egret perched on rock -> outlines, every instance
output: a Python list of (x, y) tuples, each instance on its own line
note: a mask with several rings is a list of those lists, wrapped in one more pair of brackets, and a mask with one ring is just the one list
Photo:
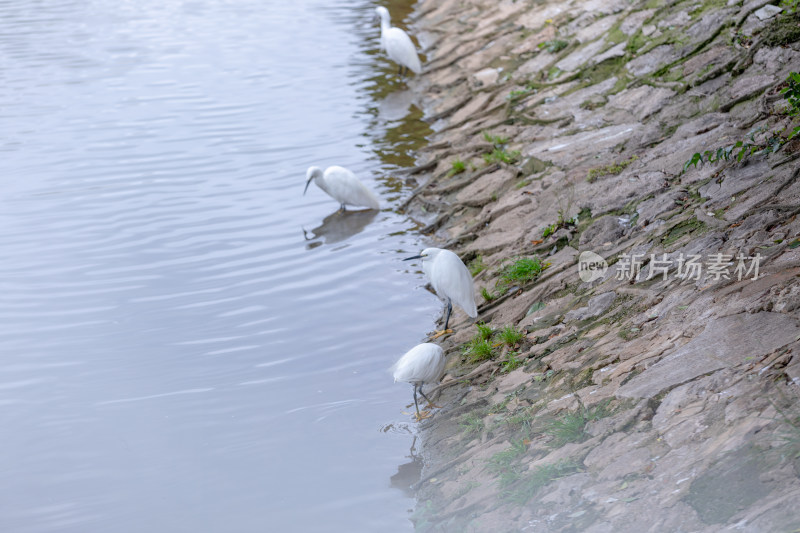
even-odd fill
[(448, 250), (437, 248), (426, 248), (418, 255), (403, 260), (422, 259), (422, 269), (437, 294), (447, 302), (447, 310), (444, 329), (435, 333), (434, 339), (446, 333), (453, 333), (448, 328), (449, 320), (452, 310), (452, 303), (458, 304), (469, 316), (474, 318), (478, 316), (475, 300), (472, 276), (466, 266), (456, 254)]
[(371, 191), (357, 179), (353, 172), (340, 166), (330, 166), (323, 172), (321, 168), (312, 165), (307, 171), (307, 180), (303, 195), (307, 190), (309, 185), (313, 180), (318, 187), (340, 203), (342, 212), (346, 210), (346, 205), (366, 207), (373, 209), (379, 209), (379, 201)]
[(421, 389), (425, 383), (438, 383), (444, 371), (446, 360), (442, 348), (434, 343), (423, 343), (414, 347), (401, 357), (391, 368), (395, 382), (401, 381), (411, 383), (414, 387), (414, 400), (417, 421), (427, 417), (427, 412), (420, 413), (418, 406), (417, 391), (428, 401), (430, 407), (436, 407)]
[(399, 28), (390, 26), (390, 15), (388, 10), (383, 5), (376, 8), (377, 17), (380, 17), (381, 27), (381, 48), (386, 51), (388, 57), (399, 65), (400, 75), (404, 75), (404, 69), (409, 69), (416, 74), (420, 73), (422, 69), (421, 64), (415, 46), (406, 32)]

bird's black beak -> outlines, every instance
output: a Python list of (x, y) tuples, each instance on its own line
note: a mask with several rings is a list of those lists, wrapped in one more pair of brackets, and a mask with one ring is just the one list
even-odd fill
[(414, 256), (403, 259), (403, 261), (405, 261), (417, 259), (421, 259), (422, 257), (422, 255), (417, 255), (415, 256)]
[(307, 180), (304, 190), (303, 194), (304, 196), (306, 192), (309, 186), (309, 185), (313, 179), (313, 177)]

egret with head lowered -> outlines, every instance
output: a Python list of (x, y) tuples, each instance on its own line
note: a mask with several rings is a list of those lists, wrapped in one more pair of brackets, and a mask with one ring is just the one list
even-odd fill
[(442, 348), (432, 343), (423, 343), (414, 347), (401, 357), (391, 368), (395, 382), (400, 381), (410, 383), (414, 386), (414, 402), (417, 421), (429, 416), (427, 411), (420, 412), (418, 407), (417, 392), (419, 392), (428, 403), (429, 407), (436, 407), (422, 390), (422, 386), (427, 383), (438, 383), (444, 371), (446, 360)]
[(389, 10), (382, 6), (378, 6), (376, 10), (377, 15), (380, 19), (381, 27), (381, 49), (385, 50), (389, 58), (399, 65), (399, 75), (404, 75), (405, 69), (409, 69), (416, 74), (420, 74), (422, 68), (415, 46), (406, 32), (399, 28), (391, 26)]
[(379, 209), (380, 205), (378, 200), (372, 192), (348, 169), (338, 166), (330, 166), (323, 172), (321, 168), (312, 165), (307, 171), (304, 195), (312, 181), (326, 193), (340, 203), (340, 210), (345, 211), (347, 205)]
[(462, 308), (470, 317), (474, 318), (478, 316), (477, 307), (475, 301), (472, 276), (466, 266), (456, 254), (448, 250), (437, 248), (426, 248), (418, 255), (403, 260), (421, 259), (423, 271), (439, 297), (446, 301), (447, 307), (444, 329), (435, 333), (434, 338), (453, 331), (448, 328), (453, 302)]

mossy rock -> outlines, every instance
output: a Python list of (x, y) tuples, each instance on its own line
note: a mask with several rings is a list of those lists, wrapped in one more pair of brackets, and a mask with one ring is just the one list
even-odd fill
[(764, 44), (769, 47), (784, 46), (800, 40), (800, 11), (789, 14), (784, 14), (778, 17), (765, 28), (762, 32)]

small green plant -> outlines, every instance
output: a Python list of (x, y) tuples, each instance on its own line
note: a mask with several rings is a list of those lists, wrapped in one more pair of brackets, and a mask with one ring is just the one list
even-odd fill
[(483, 418), (478, 414), (470, 413), (465, 415), (459, 424), (463, 431), (465, 436), (471, 436), (479, 433), (483, 431), (484, 425)]
[(480, 340), (490, 340), (494, 333), (494, 329), (489, 325), (488, 325), (483, 322), (476, 323), (476, 327), (478, 331), (476, 337)]
[(466, 164), (463, 160), (457, 159), (451, 162), (451, 169), (447, 172), (447, 177), (451, 177), (458, 174), (463, 173), (466, 169)]
[(800, 4), (800, 0), (782, 0), (780, 5), (786, 13), (791, 14), (797, 12), (798, 4)]
[(550, 53), (555, 54), (567, 47), (570, 43), (567, 41), (555, 39), (554, 40), (550, 40), (537, 44), (538, 48), (544, 49)]
[[(795, 72), (791, 72), (786, 81), (787, 86), (781, 90), (781, 94), (783, 94), (788, 106), (786, 110), (786, 114), (791, 117), (795, 117), (800, 115), (800, 73)], [(791, 140), (800, 133), (800, 125), (797, 125), (786, 138), (786, 142)], [(794, 0), (793, 13), (797, 6), (798, 0)]]
[(492, 135), (488, 132), (484, 131), (483, 136), (484, 139), (495, 147), (504, 145), (508, 143), (508, 138), (500, 136)]
[(543, 465), (536, 468), (529, 474), (521, 478), (519, 482), (513, 490), (507, 490), (502, 494), (505, 498), (519, 505), (524, 505), (532, 498), (543, 488), (551, 482), (559, 478), (581, 471), (579, 464), (571, 460), (562, 460), (557, 463), (548, 465)]
[(502, 343), (508, 346), (513, 346), (517, 344), (522, 341), (525, 337), (525, 333), (517, 329), (511, 325), (507, 325), (500, 330), (497, 334), (497, 339)]
[(586, 426), (588, 422), (600, 420), (610, 415), (612, 411), (608, 409), (609, 401), (605, 401), (594, 406), (588, 409), (582, 408), (574, 412), (568, 412), (557, 419), (550, 422), (545, 428), (544, 433), (550, 436), (552, 440), (547, 444), (553, 448), (559, 448), (570, 442), (582, 442), (590, 436), (586, 432)]
[[(783, 130), (769, 130), (764, 127), (755, 128), (747, 134), (748, 141), (740, 140), (733, 144), (726, 147), (719, 147), (715, 150), (706, 150), (694, 153), (685, 163), (683, 167), (683, 173), (687, 172), (690, 167), (696, 167), (705, 163), (715, 163), (734, 160), (739, 163), (744, 159), (753, 155), (775, 153), (791, 140), (800, 135), (800, 125), (797, 125), (783, 138)], [(784, 82), (788, 85), (780, 91), (787, 103), (785, 114), (792, 118), (800, 115), (800, 74), (792, 71)], [(758, 134), (762, 134), (761, 140), (757, 140)]]
[(750, 138), (754, 141), (750, 143), (739, 140), (734, 144), (727, 147), (719, 147), (714, 151), (706, 150), (701, 153), (695, 152), (689, 160), (685, 162), (683, 169), (684, 174), (691, 167), (696, 167), (705, 163), (717, 163), (722, 160), (727, 161), (735, 159), (737, 163), (750, 156), (765, 153), (773, 153), (778, 151), (783, 143), (779, 135), (775, 134), (767, 138), (763, 144), (756, 143), (751, 134)]
[(607, 175), (615, 175), (619, 174), (632, 163), (638, 159), (638, 155), (632, 155), (629, 159), (616, 163), (608, 165), (591, 168), (587, 175), (587, 181), (591, 183), (595, 181), (598, 178)]
[(557, 222), (545, 227), (542, 234), (542, 240), (546, 239), (560, 229), (575, 226), (578, 224), (580, 214), (568, 219), (564, 219), (564, 210), (559, 208)]
[(490, 292), (486, 287), (482, 287), (480, 293), (481, 291), (481, 296), (486, 300), (484, 301), (491, 302), (495, 297), (495, 295)]
[(499, 483), (500, 487), (507, 487), (519, 479), (522, 470), (519, 466), (513, 464), (516, 460), (525, 454), (529, 446), (524, 439), (511, 440), (511, 447), (492, 456), (488, 462), (488, 469), (494, 473), (499, 475)]
[(481, 255), (477, 255), (469, 264), (468, 267), (470, 272), (473, 277), (480, 273), (481, 271), (485, 270), (486, 266)]
[(551, 437), (548, 446), (555, 448), (559, 448), (570, 442), (583, 442), (588, 436), (585, 431), (587, 421), (583, 414), (578, 412), (564, 414), (559, 418), (550, 422), (543, 432)]
[(519, 352), (513, 351), (508, 353), (507, 360), (502, 363), (501, 366), (503, 372), (506, 373), (510, 372), (522, 366), (523, 364), (523, 360), (517, 356), (519, 356)]
[(520, 159), (521, 153), (518, 151), (510, 151), (506, 150), (506, 145), (508, 142), (508, 138), (491, 134), (487, 132), (483, 132), (483, 138), (492, 145), (492, 151), (483, 155), (483, 158), (486, 164), (499, 163), (512, 164), (516, 162)]
[(514, 100), (527, 95), (531, 92), (529, 89), (525, 88), (526, 89), (514, 90), (510, 91), (509, 93), (506, 97), (507, 100)]
[(512, 164), (518, 161), (521, 155), (520, 151), (507, 151), (504, 149), (498, 148), (494, 148), (492, 152), (483, 155), (483, 159), (487, 164), (498, 163)]
[(494, 348), (489, 340), (482, 339), (477, 336), (466, 344), (463, 353), (469, 358), (470, 362), (475, 363), (490, 359), (494, 356)]
[(526, 432), (526, 434), (530, 434), (530, 430), (534, 420), (535, 408), (531, 406), (530, 407), (526, 407), (516, 412), (511, 416), (507, 417), (505, 421), (508, 426), (515, 430), (522, 430)]
[(471, 480), (470, 482), (463, 484), (461, 488), (456, 492), (453, 498), (455, 500), (462, 497), (468, 493), (475, 488), (479, 487), (481, 485), (479, 481)]
[(416, 508), (413, 513), (410, 514), (409, 518), (414, 524), (416, 528), (420, 528), (420, 531), (426, 530), (432, 526), (433, 520), (438, 512), (431, 500), (427, 500), (424, 504), (422, 502), (418, 502)]
[(521, 257), (507, 263), (500, 269), (499, 278), (496, 284), (497, 293), (503, 294), (512, 284), (518, 284), (525, 283), (534, 279), (548, 266), (541, 261), (538, 257)]

